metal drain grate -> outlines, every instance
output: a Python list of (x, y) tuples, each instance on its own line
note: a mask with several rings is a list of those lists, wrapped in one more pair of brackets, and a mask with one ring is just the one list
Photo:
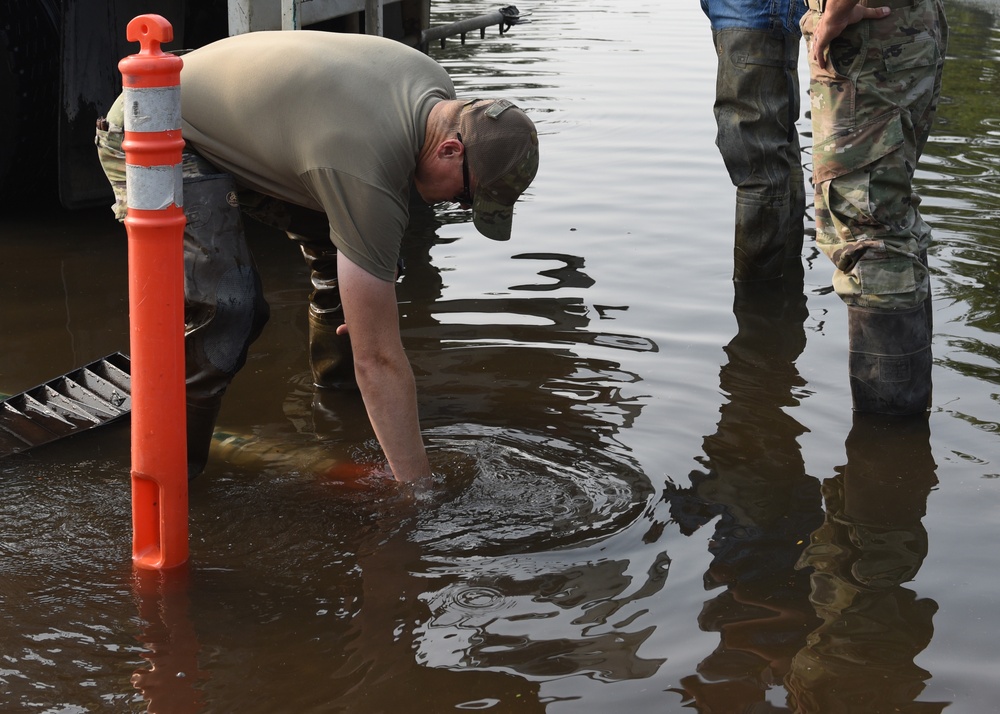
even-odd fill
[(106, 424), (128, 414), (131, 408), (130, 383), (130, 359), (122, 353), (115, 353), (17, 395), (6, 397), (0, 404), (0, 458), (16, 453)]

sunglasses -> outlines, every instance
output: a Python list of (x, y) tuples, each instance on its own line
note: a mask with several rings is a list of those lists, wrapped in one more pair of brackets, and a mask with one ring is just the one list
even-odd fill
[[(470, 186), (467, 155), (467, 151), (463, 150), (463, 189), (461, 193), (453, 197), (452, 201), (464, 205), (471, 206), (473, 203), (473, 197)], [(457, 140), (465, 147), (461, 134), (457, 132)]]

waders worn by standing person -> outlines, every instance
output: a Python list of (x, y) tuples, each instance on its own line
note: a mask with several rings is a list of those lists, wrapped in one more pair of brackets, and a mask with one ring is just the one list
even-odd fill
[(850, 346), (849, 367), (853, 404), (855, 411), (901, 415), (925, 413), (929, 408), (931, 393), (931, 292), (926, 258), (932, 232), (919, 213), (920, 198), (913, 191), (914, 172), (929, 135), (938, 103), (947, 39), (947, 26), (942, 0), (807, 0), (809, 9), (801, 24), (809, 49), (817, 245), (836, 265), (832, 286), (847, 305)]
[(802, 278), (801, 256), (805, 199), (805, 188), (799, 139), (795, 125), (799, 115), (799, 84), (797, 72), (800, 38), (799, 21), (805, 9), (800, 0), (701, 0), (702, 8), (711, 22), (712, 34), (718, 57), (717, 83), (714, 109), (718, 130), (716, 142), (736, 191), (733, 279), (739, 292), (741, 284), (785, 277)]
[[(508, 240), (514, 204), (533, 179), (538, 165), (537, 131), (522, 110), (504, 99), (458, 100), (447, 72), (430, 57), (401, 43), (375, 36), (311, 31), (250, 33), (227, 38), (185, 54), (181, 80), (185, 230), (185, 340), (189, 477), (204, 469), (223, 394), (246, 360), (250, 346), (270, 316), (258, 272), (243, 234), (243, 213), (283, 231), (299, 244), (311, 274), (309, 353), (314, 382), (319, 387), (358, 386), (370, 420), (396, 480), (427, 480), (430, 469), (419, 428), (415, 381), (400, 338), (395, 292), (401, 241), (408, 222), (412, 190), (428, 204), (451, 201), (472, 209), (474, 226), (490, 239)], [(116, 194), (115, 216), (123, 220), (127, 209), (125, 156), (121, 149), (124, 108), (121, 96), (98, 126), (96, 141), (100, 160)]]

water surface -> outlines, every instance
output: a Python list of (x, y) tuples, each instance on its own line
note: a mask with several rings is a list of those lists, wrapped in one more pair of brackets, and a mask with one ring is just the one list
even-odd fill
[[(403, 337), (417, 377), (423, 428), (438, 481), (432, 495), (416, 500), (374, 476), (355, 489), (325, 473), (324, 458), (376, 463), (380, 456), (357, 394), (316, 395), (309, 382), (306, 348), (307, 269), (284, 237), (254, 226), (249, 232), (272, 308), (272, 319), (226, 398), (219, 425), (294, 455), (240, 464), (215, 460), (190, 489), (191, 559), (178, 573), (135, 573), (131, 566), (128, 430), (121, 424), (0, 461), (0, 710), (29, 712), (152, 711), (160, 712), (635, 711), (832, 711), (836, 700), (852, 711), (992, 711), (999, 700), (995, 579), (1000, 522), (1000, 295), (998, 33), (995, 3), (948, 1), (952, 31), (940, 118), (917, 176), (926, 220), (934, 227), (934, 408), (927, 423), (853, 422), (846, 372), (846, 310), (829, 288), (831, 267), (807, 234), (804, 284), (736, 302), (731, 282), (734, 193), (713, 142), (714, 53), (707, 21), (696, 3), (571, 1), (517, 6), (531, 23), (431, 49), (463, 94), (511, 97), (536, 120), (542, 145), (540, 173), (517, 210), (510, 243), (489, 242), (458, 209), (415, 212), (405, 248), (408, 269), (398, 288)], [(68, 214), (27, 211), (1, 219), (0, 391), (17, 392), (128, 346), (125, 233), (104, 208)], [(494, 9), (483, 2), (435, 2), (435, 24)], [(797, 126), (809, 146), (808, 118)]]

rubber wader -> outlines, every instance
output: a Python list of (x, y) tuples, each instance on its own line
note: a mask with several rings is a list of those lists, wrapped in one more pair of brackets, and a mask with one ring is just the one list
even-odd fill
[(319, 388), (356, 389), (353, 355), (349, 336), (336, 334), (337, 328), (345, 322), (339, 291), (337, 273), (337, 250), (330, 241), (313, 241), (304, 236), (290, 233), (289, 237), (298, 242), (303, 256), (309, 268), (313, 290), (310, 296), (308, 319), (309, 327), (309, 353), (313, 384)]
[(858, 412), (894, 415), (911, 415), (926, 412), (930, 407), (932, 387), (931, 373), (932, 363), (931, 344), (932, 338), (931, 301), (928, 297), (922, 304), (908, 309), (888, 310), (848, 306), (849, 354), (850, 381), (854, 410)]
[(185, 284), (185, 336), (188, 465), (189, 479), (199, 474), (207, 462), (212, 436), (222, 397), (235, 375), (244, 366), (249, 347), (260, 334), (269, 317), (269, 308), (265, 300), (259, 275), (245, 240), (234, 180), (229, 174), (214, 174), (184, 178), (184, 208), (187, 221), (184, 240)]
[(795, 123), (799, 114), (799, 84), (797, 72), (799, 37), (761, 30), (729, 29), (713, 32), (719, 60), (714, 111), (718, 127), (717, 144), (733, 184), (737, 187), (734, 246), (734, 281), (768, 280), (781, 277), (787, 267), (794, 272), (800, 271), (805, 203), (805, 191), (801, 152)]

